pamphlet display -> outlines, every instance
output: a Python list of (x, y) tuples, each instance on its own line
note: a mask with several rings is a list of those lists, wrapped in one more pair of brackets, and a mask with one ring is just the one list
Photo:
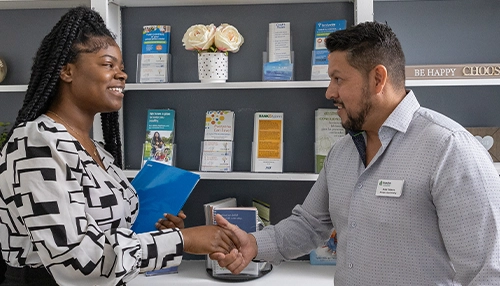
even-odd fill
[(170, 82), (171, 74), (171, 64), (170, 43), (170, 31), (171, 27), (168, 25), (149, 25), (143, 26), (142, 47), (142, 54), (138, 54), (137, 59), (137, 70), (136, 81), (142, 83), (161, 83)]
[[(259, 220), (258, 208), (254, 207), (237, 207), (236, 198), (230, 197), (224, 199), (204, 204), (205, 219), (207, 225), (216, 225), (215, 217), (218, 213), (231, 223), (236, 225), (240, 228), (248, 233), (258, 231), (263, 227)], [(228, 270), (219, 266), (217, 262), (210, 259), (207, 254), (207, 262), (206, 267), (207, 273), (216, 279), (226, 281), (231, 281), (235, 282), (252, 280), (264, 276), (272, 270), (272, 265), (267, 262), (250, 262), (245, 269), (244, 268), (240, 274), (233, 274)]]
[(311, 80), (329, 80), (328, 71), (328, 56), (329, 52), (326, 47), (325, 42), (325, 38), (331, 33), (340, 30), (346, 30), (346, 20), (331, 20), (329, 21), (325, 21), (317, 22), (315, 26), (314, 48), (312, 54), (312, 59)]
[(263, 81), (289, 81), (293, 80), (293, 54), (291, 36), (290, 22), (282, 22), (278, 23), (269, 23), (268, 44), (267, 51), (263, 53)]
[(283, 122), (284, 114), (280, 112), (256, 112), (254, 118), (254, 134), (252, 146), (251, 172), (283, 172)]
[(233, 145), (233, 141), (202, 141), (200, 167), (200, 171), (224, 172), (228, 172), (232, 171)]
[(147, 119), (146, 134), (143, 149), (143, 164), (148, 160), (160, 162), (169, 165), (175, 165), (175, 146), (174, 142), (175, 132), (175, 110), (171, 109), (151, 109), (147, 111)]
[[(236, 198), (230, 197), (231, 198), (227, 198), (220, 200), (212, 202), (206, 203), (203, 205), (205, 216), (205, 224), (208, 225), (213, 225), (213, 209), (215, 208), (226, 207), (236, 207), (237, 203)], [(206, 255), (206, 268), (208, 269), (212, 269), (212, 259), (210, 259), (209, 255)]]
[(337, 109), (324, 108), (320, 108), (315, 111), (315, 173), (319, 173), (323, 167), (325, 159), (329, 151), (336, 141), (345, 136), (346, 132), (342, 125), (340, 116), (337, 113)]
[(206, 112), (205, 131), (204, 136), (204, 140), (214, 140), (233, 141), (234, 135), (234, 127), (235, 113), (230, 110), (211, 110)]
[(229, 110), (211, 110), (206, 112), (204, 139), (201, 143), (199, 171), (224, 172), (228, 172), (232, 171), (234, 127), (235, 112)]
[[(212, 219), (218, 214), (219, 214), (231, 223), (238, 226), (239, 228), (248, 233), (256, 232), (258, 228), (258, 213), (256, 207), (217, 207), (213, 209)], [(250, 262), (240, 273), (239, 275), (259, 276), (259, 263), (254, 262)], [(228, 269), (220, 267), (217, 261), (212, 261), (212, 276), (216, 277), (221, 275), (223, 276), (232, 275)], [(215, 218), (212, 224), (216, 225)]]

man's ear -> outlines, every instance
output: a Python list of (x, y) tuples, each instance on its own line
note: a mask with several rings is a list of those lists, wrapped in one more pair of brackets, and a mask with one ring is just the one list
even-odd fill
[(64, 65), (61, 70), (60, 75), (61, 80), (68, 83), (72, 82), (72, 71), (73, 65), (69, 64)]
[(384, 88), (386, 84), (387, 80), (387, 70), (385, 66), (383, 65), (377, 65), (372, 71), (374, 72), (375, 86), (375, 91), (377, 94), (381, 92)]

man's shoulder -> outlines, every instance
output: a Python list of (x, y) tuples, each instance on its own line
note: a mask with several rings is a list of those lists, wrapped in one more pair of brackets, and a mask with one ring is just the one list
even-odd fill
[(423, 124), (427, 126), (432, 126), (443, 131), (447, 131), (451, 133), (458, 132), (466, 131), (464, 127), (456, 121), (445, 115), (436, 111), (427, 108), (421, 107), (415, 114), (415, 120), (417, 124)]

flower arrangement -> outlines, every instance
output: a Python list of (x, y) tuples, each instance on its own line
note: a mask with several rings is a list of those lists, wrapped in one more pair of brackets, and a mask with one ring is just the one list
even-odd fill
[(185, 33), (182, 40), (183, 44), (187, 50), (195, 50), (199, 53), (206, 52), (222, 52), (226, 54), (229, 52), (237, 53), (244, 41), (243, 37), (235, 27), (226, 23), (224, 23), (217, 27), (213, 24), (208, 25), (198, 24), (191, 26)]

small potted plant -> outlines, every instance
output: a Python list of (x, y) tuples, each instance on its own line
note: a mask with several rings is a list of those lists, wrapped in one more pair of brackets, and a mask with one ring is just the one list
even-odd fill
[(8, 122), (0, 122), (0, 146), (2, 146), (7, 137), (8, 131), (9, 133), (9, 129), (6, 127), (10, 125), (10, 123)]
[(235, 27), (226, 23), (224, 23), (217, 27), (213, 24), (208, 25), (198, 24), (191, 26), (184, 35), (182, 40), (183, 44), (187, 50), (194, 50), (198, 52), (198, 62), (199, 78), (202, 83), (207, 82), (225, 82), (228, 77), (228, 52), (237, 53), (244, 42), (244, 38)]

